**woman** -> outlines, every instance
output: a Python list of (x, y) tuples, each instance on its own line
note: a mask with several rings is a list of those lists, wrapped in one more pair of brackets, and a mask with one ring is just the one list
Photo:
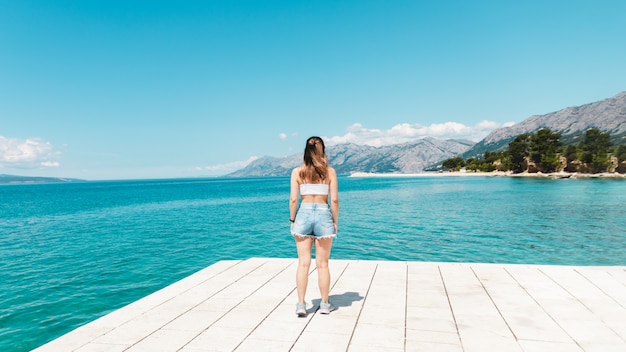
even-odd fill
[[(328, 165), (323, 139), (313, 136), (307, 140), (302, 165), (293, 169), (291, 174), (290, 193), (290, 210), (291, 232), (295, 239), (298, 256), (298, 266), (296, 276), (296, 280), (298, 299), (296, 306), (296, 314), (300, 317), (305, 317), (307, 313), (305, 299), (312, 253), (312, 247), (315, 243), (316, 261), (318, 276), (318, 283), (321, 297), (320, 314), (328, 314), (335, 309), (328, 301), (330, 285), (330, 275), (328, 264), (333, 238), (337, 235), (338, 225), (338, 213), (339, 209), (337, 176), (335, 170)], [(298, 201), (300, 197), (300, 205), (298, 209)]]

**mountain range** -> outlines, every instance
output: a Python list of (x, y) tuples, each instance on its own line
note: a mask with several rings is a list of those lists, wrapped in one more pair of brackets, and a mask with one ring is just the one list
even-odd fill
[(611, 133), (611, 141), (616, 145), (626, 143), (626, 92), (621, 92), (613, 97), (600, 101), (579, 106), (571, 107), (543, 115), (534, 115), (517, 124), (508, 127), (496, 129), (467, 151), (463, 153), (463, 158), (474, 157), (482, 157), (485, 151), (496, 151), (507, 149), (509, 143), (517, 136), (524, 133), (534, 133), (543, 128), (549, 128), (554, 132), (562, 133), (561, 141), (566, 145), (579, 142), (588, 129), (596, 127), (603, 132)]
[(48, 183), (71, 182), (80, 182), (83, 180), (77, 179), (73, 179), (53, 177), (24, 176), (12, 175), (4, 174), (0, 174), (0, 184), (26, 183)]
[[(394, 173), (417, 173), (422, 171), (430, 165), (462, 153), (472, 146), (474, 142), (466, 140), (441, 140), (429, 137), (406, 143), (377, 147), (349, 143), (334, 145), (326, 150), (329, 162), (339, 174), (347, 174), (355, 172)], [(229, 176), (282, 176), (289, 175), (292, 169), (302, 163), (302, 153), (282, 158), (266, 157), (257, 159), (244, 168), (227, 175)]]
[[(617, 145), (626, 143), (626, 92), (622, 92), (612, 97), (601, 101), (564, 109), (543, 115), (534, 115), (515, 125), (494, 130), (486, 137), (477, 143), (465, 140), (444, 140), (428, 137), (407, 143), (376, 147), (352, 144), (340, 144), (327, 148), (329, 163), (341, 174), (348, 174), (356, 172), (381, 173), (418, 173), (431, 168), (446, 159), (460, 155), (464, 157), (482, 157), (485, 151), (496, 151), (508, 148), (509, 142), (521, 133), (533, 133), (543, 128), (549, 128), (554, 132), (561, 132), (564, 144), (577, 143), (587, 130), (594, 127), (611, 134), (612, 142)], [(267, 156), (258, 159), (243, 168), (228, 175), (236, 177), (251, 176), (288, 176), (291, 170), (302, 163), (302, 153), (280, 158)]]

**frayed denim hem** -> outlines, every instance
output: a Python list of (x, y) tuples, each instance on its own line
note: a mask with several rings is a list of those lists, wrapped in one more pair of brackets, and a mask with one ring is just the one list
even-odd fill
[(303, 235), (295, 233), (292, 233), (292, 236), (300, 238), (322, 239), (333, 238), (334, 238), (338, 235), (336, 233), (334, 234), (323, 236), (307, 235)]

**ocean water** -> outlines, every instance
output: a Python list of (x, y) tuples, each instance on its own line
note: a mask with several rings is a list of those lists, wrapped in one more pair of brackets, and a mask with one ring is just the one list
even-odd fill
[[(0, 185), (0, 351), (27, 351), (174, 282), (220, 260), (256, 257), (296, 257), (295, 249), (289, 232), (288, 209), (289, 179), (282, 177), (264, 178), (187, 179), (89, 182), (81, 183)], [(604, 179), (553, 180), (498, 177), (441, 177), (357, 178), (341, 177), (339, 181), (341, 206), (339, 232), (330, 258), (462, 262), (487, 262), (580, 265), (626, 265), (626, 180)]]

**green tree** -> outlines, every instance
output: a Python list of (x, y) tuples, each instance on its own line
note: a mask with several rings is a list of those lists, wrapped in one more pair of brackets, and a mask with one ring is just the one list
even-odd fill
[(574, 145), (569, 145), (565, 148), (564, 152), (564, 156), (566, 159), (567, 164), (565, 168), (565, 171), (571, 172), (575, 172), (578, 171), (575, 162), (578, 158), (578, 148)]
[(478, 169), (478, 159), (472, 158), (468, 158), (465, 162), (465, 167), (467, 170), (474, 171)]
[(598, 128), (594, 128), (587, 130), (583, 139), (579, 145), (580, 153), (580, 160), (587, 165), (587, 171), (594, 173), (597, 173), (606, 171), (610, 165), (609, 153), (612, 143), (610, 140), (610, 133), (602, 133)]
[(512, 165), (510, 154), (508, 150), (506, 150), (501, 152), (501, 156), (500, 160), (501, 164), (501, 171), (508, 171), (513, 169), (513, 163)]
[(465, 163), (462, 157), (454, 157), (443, 161), (442, 166), (443, 168), (451, 170), (453, 169), (458, 170), (463, 167)]
[(508, 151), (499, 151), (495, 152), (485, 151), (484, 156), (484, 160), (486, 164), (483, 168), (484, 170), (489, 171), (500, 170), (498, 171), (507, 170), (511, 168), (505, 168), (505, 163), (508, 163)]
[(626, 145), (622, 144), (617, 147), (615, 153), (616, 158), (617, 157), (618, 161), (618, 165), (616, 169), (617, 172), (622, 173), (626, 173)]
[(555, 172), (559, 163), (558, 153), (563, 143), (559, 140), (562, 134), (558, 133), (554, 133), (548, 128), (544, 128), (536, 132), (536, 134), (530, 135), (529, 152), (530, 159), (538, 166), (538, 168), (544, 172)]
[(495, 166), (492, 162), (488, 162), (484, 159), (482, 159), (468, 158), (465, 164), (466, 169), (472, 171), (490, 172), (495, 170)]
[(496, 170), (496, 167), (494, 163), (492, 162), (488, 162), (485, 160), (483, 160), (483, 163), (479, 166), (479, 170), (483, 172), (491, 172)]
[(513, 172), (517, 173), (522, 172), (526, 169), (526, 159), (529, 155), (530, 151), (530, 135), (525, 133), (517, 136), (513, 141), (509, 143), (509, 150), (510, 160)]

